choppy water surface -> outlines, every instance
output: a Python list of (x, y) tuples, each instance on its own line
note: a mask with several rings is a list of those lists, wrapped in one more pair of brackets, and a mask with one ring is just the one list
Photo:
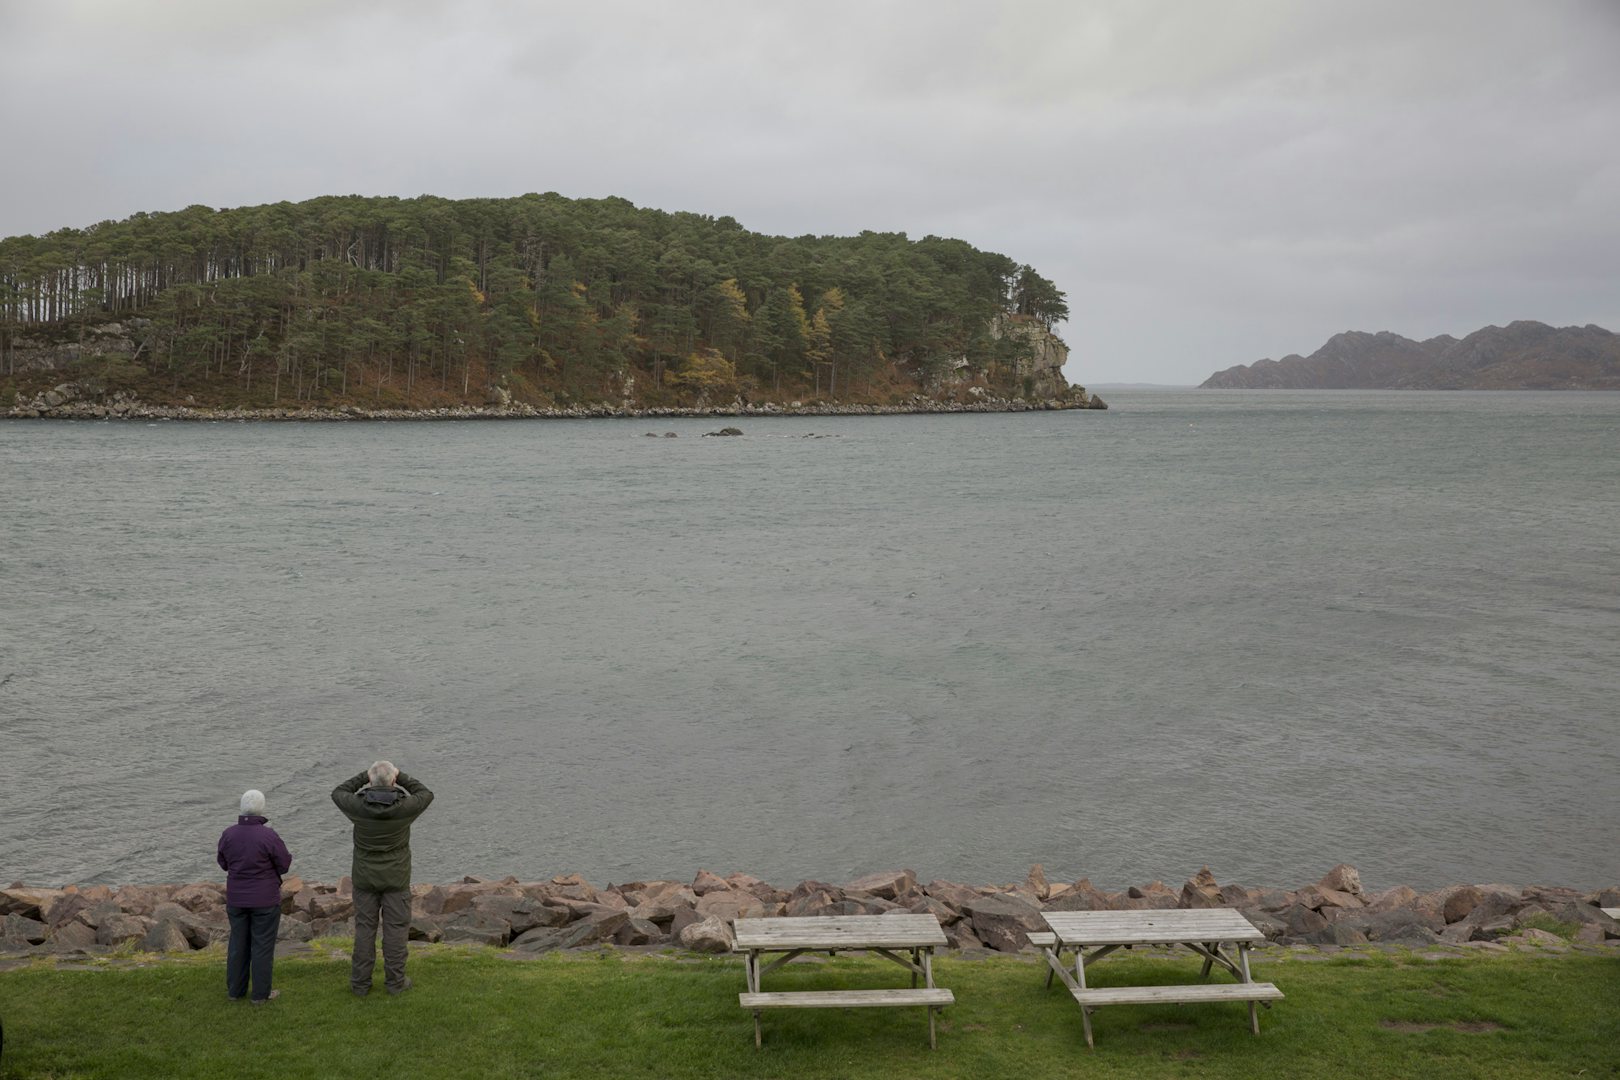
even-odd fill
[(1111, 887), (1213, 867), (1222, 880), (1295, 885), (1346, 859), (1374, 883), (1506, 880), (1595, 886), (1620, 880), (1620, 556), (1620, 395), (1120, 392), (1110, 413), (743, 420), (744, 438), (698, 438), (725, 421), (324, 424), (0, 423), (0, 680), (0, 878), (39, 883), (191, 879), (215, 875), (213, 844), (245, 786), (259, 786), (303, 874), (332, 878), (347, 869), (347, 831), (327, 792), (377, 756), (389, 756), (439, 794), (415, 832), (417, 879), (578, 871), (597, 882), (741, 869), (784, 883), (910, 865), (926, 877), (1011, 881), (1039, 860), (1053, 879), (1084, 875)]

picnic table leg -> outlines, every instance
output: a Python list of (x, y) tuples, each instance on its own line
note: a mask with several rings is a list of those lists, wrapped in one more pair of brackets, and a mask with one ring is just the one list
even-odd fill
[(1061, 963), (1062, 942), (1055, 942), (1053, 949), (1047, 949), (1044, 945), (1042, 950), (1049, 954), (1047, 976), (1045, 985), (1047, 989), (1051, 988), (1055, 974), (1054, 962)]
[[(1242, 981), (1246, 984), (1252, 983), (1248, 959), (1248, 943), (1239, 941), (1238, 946), (1240, 966), (1242, 974)], [(1256, 1037), (1259, 1033), (1257, 1005), (1252, 999), (1248, 1004), (1251, 1031)]]
[(935, 988), (932, 971), (932, 967), (931, 963), (933, 952), (933, 947), (926, 947), (921, 950), (922, 954), (921, 962), (923, 967), (925, 987), (929, 989)]
[[(1212, 955), (1206, 955), (1199, 978), (1204, 979), (1209, 976), (1214, 960)], [(1218, 951), (1220, 943), (1216, 943), (1206, 943), (1205, 947), (1213, 952)]]
[[(1081, 990), (1087, 989), (1084, 972), (1084, 947), (1077, 945), (1075, 970), (1078, 985)], [(1094, 1041), (1089, 1008), (1083, 1004), (1081, 1004), (1083, 1028), (1088, 1048), (1094, 1049)]]
[(930, 1045), (931, 1050), (937, 1050), (936, 1023), (936, 1015), (939, 1007), (930, 1005), (927, 1009), (929, 1019)]
[[(759, 964), (760, 956), (758, 950), (749, 950), (745, 955), (745, 967), (746, 979), (750, 992), (755, 993), (760, 992), (760, 983)], [(755, 1044), (757, 1050), (762, 1048), (762, 1035), (761, 1010), (755, 1009), (753, 1013)]]
[[(920, 965), (920, 960), (919, 949), (913, 948), (911, 951), (911, 956), (914, 967)], [(916, 989), (917, 979), (917, 973), (914, 969), (911, 974), (910, 985), (912, 989)]]

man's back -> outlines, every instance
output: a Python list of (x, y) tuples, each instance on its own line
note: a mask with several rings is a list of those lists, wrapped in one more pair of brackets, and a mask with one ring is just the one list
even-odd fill
[(354, 853), (351, 874), (355, 888), (369, 892), (384, 893), (409, 889), (411, 874), (410, 829), (412, 823), (431, 803), (435, 796), (421, 782), (399, 772), (394, 789), (368, 789), (368, 773), (363, 772), (334, 789), (332, 796), (334, 802), (353, 824)]

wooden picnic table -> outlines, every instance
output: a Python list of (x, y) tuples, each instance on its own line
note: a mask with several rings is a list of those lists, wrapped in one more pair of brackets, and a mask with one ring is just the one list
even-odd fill
[[(1029, 934), (1032, 943), (1042, 947), (1049, 969), (1047, 986), (1055, 975), (1063, 980), (1081, 1008), (1087, 1047), (1094, 1047), (1090, 1013), (1102, 1005), (1145, 1003), (1193, 1003), (1234, 1000), (1248, 1002), (1251, 1031), (1259, 1035), (1256, 1002), (1266, 1005), (1284, 996), (1273, 984), (1253, 982), (1249, 967), (1248, 949), (1253, 942), (1265, 940), (1263, 934), (1233, 909), (1043, 912), (1051, 934)], [(1239, 983), (1096, 988), (1086, 985), (1086, 965), (1119, 950), (1137, 945), (1182, 945), (1205, 959), (1200, 978), (1206, 978), (1215, 965), (1237, 977)], [(1072, 976), (1061, 956), (1065, 948), (1075, 951)], [(1228, 946), (1235, 948), (1235, 958), (1227, 950)]]
[[(747, 991), (739, 995), (741, 1005), (754, 1013), (756, 1049), (762, 1045), (761, 1012), (764, 1008), (926, 1006), (929, 1019), (930, 1047), (936, 1047), (936, 1012), (955, 1001), (951, 991), (934, 986), (932, 967), (933, 950), (948, 943), (936, 917), (924, 914), (893, 914), (876, 916), (736, 918), (734, 951), (744, 953)], [(867, 951), (892, 961), (911, 972), (911, 988), (807, 991), (767, 993), (761, 989), (762, 977), (806, 953), (824, 951), (832, 954), (842, 951)], [(784, 954), (761, 966), (766, 954)]]

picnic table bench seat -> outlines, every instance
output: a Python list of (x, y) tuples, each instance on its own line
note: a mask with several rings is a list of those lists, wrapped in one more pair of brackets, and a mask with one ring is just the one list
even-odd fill
[(918, 1006), (941, 1007), (954, 1004), (954, 995), (950, 990), (941, 988), (887, 989), (783, 992), (743, 993), (739, 995), (741, 1007), (751, 1009), (774, 1007), (802, 1008), (813, 1007), (837, 1007)]
[(1191, 1004), (1218, 1001), (1257, 1001), (1280, 1000), (1285, 995), (1272, 983), (1253, 982), (1229, 984), (1199, 984), (1072, 989), (1071, 993), (1081, 1006), (1093, 1006), (1129, 1004)]

